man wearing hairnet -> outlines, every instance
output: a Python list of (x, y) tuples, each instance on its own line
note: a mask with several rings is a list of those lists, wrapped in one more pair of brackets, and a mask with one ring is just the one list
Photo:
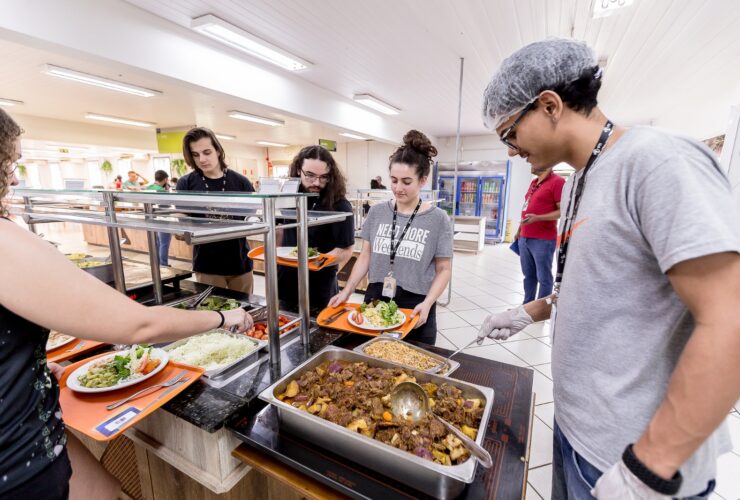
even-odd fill
[(611, 122), (596, 103), (603, 75), (592, 52), (584, 43), (563, 39), (549, 39), (528, 45), (504, 60), (485, 91), (484, 119), (507, 146), (510, 156), (519, 155), (534, 167), (545, 168), (565, 161), (577, 170), (564, 186), (554, 295), (486, 318), (478, 338), (507, 339), (533, 322), (553, 319), (552, 359), (555, 411), (553, 474), (553, 498), (647, 499), (708, 497), (714, 487), (717, 457), (732, 448), (724, 420), (740, 393), (740, 237), (729, 182), (711, 152), (698, 141), (647, 127), (624, 128)]

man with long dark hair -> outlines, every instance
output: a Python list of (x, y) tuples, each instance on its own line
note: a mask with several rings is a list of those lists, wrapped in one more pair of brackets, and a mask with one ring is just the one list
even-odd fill
[[(346, 198), (346, 181), (330, 152), (321, 146), (314, 145), (303, 148), (292, 160), (289, 175), (301, 179), (300, 192), (317, 193), (318, 197), (308, 198), (308, 211), (327, 211), (352, 213), (352, 207)], [(317, 271), (309, 272), (309, 298), (311, 310), (315, 313), (326, 307), (330, 298), (338, 292), (337, 273), (351, 258), (354, 244), (354, 219), (350, 216), (343, 221), (309, 228), (308, 245), (322, 252), (336, 256), (336, 264)], [(279, 266), (279, 295), (283, 308), (295, 310), (298, 302), (297, 287), (297, 272), (295, 268)], [(281, 246), (295, 246), (297, 242), (296, 229), (290, 229), (283, 232)]]

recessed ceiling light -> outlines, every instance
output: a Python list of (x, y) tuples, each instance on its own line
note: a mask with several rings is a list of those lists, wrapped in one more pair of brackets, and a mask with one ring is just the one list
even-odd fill
[(10, 99), (0, 98), (0, 105), (3, 106), (12, 106), (25, 104), (22, 101)]
[(635, 0), (593, 0), (592, 13), (592, 18), (601, 18), (610, 16), (620, 9), (631, 5)]
[(367, 140), (367, 138), (365, 137), (350, 133), (346, 132), (342, 132), (338, 135), (354, 139), (363, 140)]
[(286, 147), (289, 145), (287, 144), (279, 143), (267, 141), (256, 141), (256, 143), (261, 145), (275, 147), (281, 148)]
[(281, 126), (285, 125), (285, 122), (281, 120), (273, 119), (259, 116), (234, 110), (228, 111), (228, 116), (232, 118), (243, 120), (266, 125), (275, 126)]
[(252, 34), (213, 15), (209, 14), (192, 19), (191, 28), (211, 38), (256, 57), (291, 71), (296, 71), (305, 69), (312, 64)]
[(371, 108), (386, 114), (393, 115), (400, 113), (400, 109), (390, 105), (375, 97), (369, 94), (356, 94), (353, 96), (353, 100)]
[(124, 118), (98, 114), (94, 113), (87, 113), (84, 117), (88, 119), (101, 121), (120, 124), (135, 126), (140, 127), (151, 127), (155, 124), (149, 122), (145, 122)]
[(49, 75), (77, 82), (108, 89), (143, 97), (151, 97), (162, 94), (161, 91), (149, 89), (85, 73), (48, 64), (43, 67), (43, 72)]
[(225, 140), (235, 140), (237, 136), (225, 134), (215, 133), (215, 135), (218, 139)]

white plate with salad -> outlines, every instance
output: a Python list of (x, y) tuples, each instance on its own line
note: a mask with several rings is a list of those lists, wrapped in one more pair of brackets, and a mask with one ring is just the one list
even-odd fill
[(88, 393), (101, 393), (120, 389), (139, 383), (152, 377), (164, 369), (169, 360), (169, 356), (164, 350), (147, 346), (133, 345), (129, 350), (115, 352), (95, 359), (79, 367), (70, 374), (67, 380), (67, 386), (75, 392)]
[[(277, 256), (284, 259), (289, 260), (298, 260), (298, 247), (277, 247)], [(312, 260), (321, 257), (321, 253), (314, 247), (308, 247), (308, 260)]]
[(348, 321), (351, 325), (361, 329), (373, 331), (379, 331), (392, 329), (402, 326), (406, 321), (406, 315), (398, 309), (397, 304), (393, 301), (385, 302), (376, 300), (369, 304), (364, 303), (360, 305), (360, 309), (352, 312), (348, 316)]

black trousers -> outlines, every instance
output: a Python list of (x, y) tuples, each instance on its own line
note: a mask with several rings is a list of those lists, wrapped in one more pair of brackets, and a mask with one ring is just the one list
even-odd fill
[(37, 499), (50, 500), (67, 500), (69, 496), (69, 481), (72, 475), (72, 471), (66, 448), (65, 448), (61, 454), (45, 469), (25, 482), (16, 487), (12, 490), (5, 493), (0, 493), (0, 497), (4, 500), (33, 500)]
[[(414, 329), (404, 339), (417, 341), (425, 343), (429, 345), (435, 345), (437, 333), (436, 318), (436, 301), (430, 309), (426, 324)], [(401, 287), (397, 287), (396, 294), (394, 300), (399, 308), (413, 309), (427, 298), (425, 295), (417, 294), (403, 290)], [(364, 301), (369, 302), (376, 299), (388, 301), (388, 298), (382, 296), (383, 283), (370, 283), (367, 288)]]

